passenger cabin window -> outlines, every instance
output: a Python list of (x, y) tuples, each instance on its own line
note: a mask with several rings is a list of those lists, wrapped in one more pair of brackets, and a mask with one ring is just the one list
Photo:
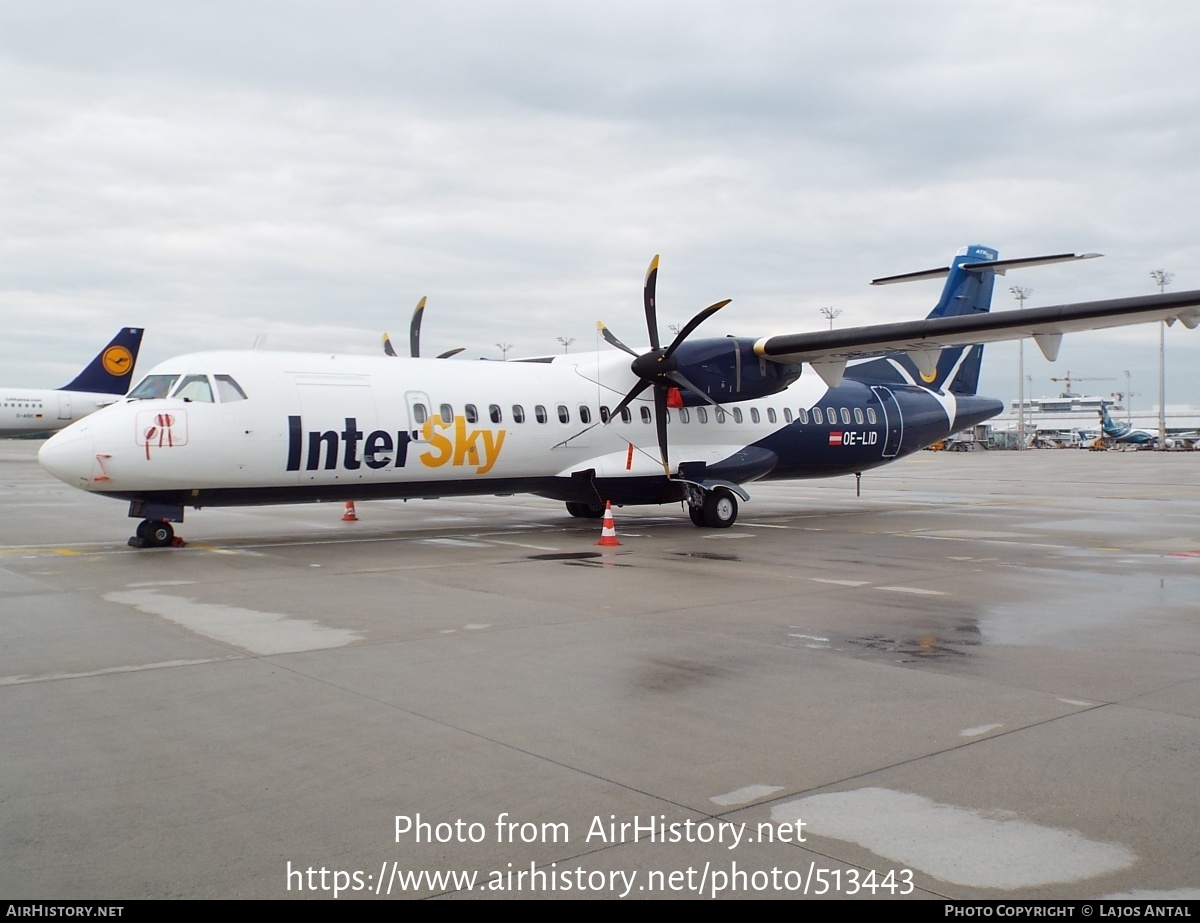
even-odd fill
[(559, 404), (557, 407), (558, 418), (560, 422), (565, 424), (570, 422), (569, 410), (566, 405)]
[(502, 422), (502, 412), (499, 405), (493, 404), (489, 406), (489, 418), (492, 423), (498, 424)]
[(685, 424), (690, 423), (690, 417), (689, 412), (687, 408), (681, 408), (679, 412), (680, 414), (680, 421)]
[(450, 404), (443, 403), (440, 407), (440, 416), (443, 423), (449, 423), (453, 422), (454, 416), (453, 410)]
[(863, 412), (861, 408), (854, 408), (854, 413), (855, 423), (861, 426), (864, 422), (864, 417)]
[(735, 407), (732, 412), (733, 414), (734, 422), (739, 424), (743, 422), (743, 415), (741, 407)]
[[(785, 423), (789, 423), (793, 422), (793, 415), (790, 408), (786, 408), (783, 410)], [(800, 413), (802, 416), (802, 422), (807, 423), (807, 416), (804, 410), (801, 408)]]
[(580, 422), (584, 424), (589, 424), (591, 421), (591, 417), (590, 408), (586, 405), (580, 405), (578, 406)]
[[(809, 422), (808, 411), (804, 408), (799, 408), (798, 415), (799, 420), (802, 424), (806, 424)], [(789, 423), (791, 420), (790, 408), (787, 412)]]
[(875, 424), (877, 420), (874, 408), (868, 407), (866, 411), (867, 419), (870, 424)]
[(609, 422), (611, 414), (609, 408), (605, 405), (600, 405), (600, 417), (602, 422), (606, 424)]
[(643, 406), (640, 409), (640, 415), (643, 423), (648, 423), (652, 422), (652, 415), (649, 407)]
[(525, 420), (525, 412), (523, 406), (515, 403), (512, 408), (513, 419), (515, 423), (523, 423)]
[(777, 414), (775, 408), (768, 408), (767, 413), (767, 418), (769, 423), (773, 424), (777, 423)]
[(630, 423), (632, 419), (632, 415), (630, 410), (627, 406), (621, 410), (621, 414), (620, 414), (622, 422), (626, 423)]
[(760, 423), (761, 419), (759, 410), (756, 408), (751, 408), (750, 413), (750, 418), (753, 423)]
[(535, 405), (535, 415), (536, 419), (539, 424), (544, 424), (548, 422), (548, 415), (546, 407), (543, 405)]
[(702, 424), (707, 423), (707, 412), (706, 408), (701, 407), (696, 410), (698, 422)]
[(428, 418), (428, 411), (424, 404), (419, 402), (412, 405), (412, 414), (414, 422), (418, 425), (424, 424)]
[(720, 408), (716, 408), (714, 413), (717, 424), (724, 424), (726, 421), (726, 414), (724, 410)]
[(850, 411), (844, 407), (840, 409), (841, 420), (844, 425), (849, 425), (851, 421)]
[(464, 415), (467, 423), (474, 424), (478, 422), (478, 413), (476, 405), (467, 403), (464, 407)]
[(131, 399), (154, 399), (167, 397), (172, 387), (179, 377), (178, 375), (150, 375), (143, 379), (127, 396)]
[(213, 403), (213, 395), (211, 387), (205, 375), (188, 375), (182, 381), (175, 391), (173, 397), (187, 401)]
[(824, 421), (821, 408), (815, 406), (811, 411), (812, 421), (816, 424), (823, 424)]
[(223, 403), (230, 403), (248, 399), (245, 393), (242, 389), (232, 377), (228, 375), (214, 375), (219, 400)]

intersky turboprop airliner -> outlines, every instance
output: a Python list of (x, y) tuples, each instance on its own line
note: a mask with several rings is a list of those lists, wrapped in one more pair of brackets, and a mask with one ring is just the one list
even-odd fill
[(1010, 269), (1093, 257), (1067, 254), (1001, 261), (995, 250), (973, 245), (958, 252), (949, 267), (874, 280), (876, 284), (947, 277), (941, 298), (925, 320), (767, 337), (691, 338), (699, 325), (728, 302), (719, 302), (698, 313), (666, 347), (659, 340), (655, 301), (658, 257), (647, 272), (643, 297), (650, 348), (634, 351), (601, 325), (610, 350), (504, 362), (459, 362), (414, 358), (256, 352), (213, 352), (181, 356), (157, 365), (126, 398), (57, 434), (42, 447), (39, 461), (56, 477), (83, 490), (129, 501), (129, 516), (142, 519), (131, 545), (169, 545), (186, 507), (526, 493), (563, 500), (572, 516), (599, 516), (605, 505), (685, 503), (696, 526), (719, 528), (732, 526), (751, 481), (858, 473), (900, 458), (1000, 413), (1001, 401), (976, 395), (983, 343), (1031, 336), (1051, 361), (1065, 332), (1163, 320), (1200, 325), (1200, 290), (989, 314), (995, 276)]
[(74, 380), (59, 389), (0, 388), (0, 438), (45, 433), (61, 429), (124, 396), (129, 389), (143, 333), (142, 328), (123, 328)]

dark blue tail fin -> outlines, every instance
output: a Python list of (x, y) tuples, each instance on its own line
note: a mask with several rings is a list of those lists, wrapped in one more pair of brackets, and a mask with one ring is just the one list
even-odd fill
[[(939, 301), (929, 314), (928, 319), (989, 312), (996, 272), (988, 269), (966, 267), (995, 262), (999, 256), (996, 250), (978, 245), (970, 245), (959, 251), (948, 268), (942, 268), (873, 280), (872, 285), (946, 277), (946, 281)], [(983, 349), (982, 345), (942, 349), (934, 355), (915, 357), (908, 353), (895, 353), (884, 359), (876, 359), (854, 368), (851, 377), (873, 378), (882, 380), (901, 379), (892, 363), (898, 363), (910, 377), (912, 381), (940, 391), (947, 388), (956, 394), (973, 395), (977, 392)]]
[(129, 389), (143, 334), (143, 328), (123, 328), (76, 378), (59, 390), (125, 395)]

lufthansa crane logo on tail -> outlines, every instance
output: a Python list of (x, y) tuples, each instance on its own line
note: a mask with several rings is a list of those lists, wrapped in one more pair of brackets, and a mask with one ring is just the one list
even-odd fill
[(133, 358), (130, 350), (123, 346), (116, 345), (108, 347), (103, 354), (101, 361), (104, 369), (111, 375), (119, 377), (128, 373), (132, 366)]

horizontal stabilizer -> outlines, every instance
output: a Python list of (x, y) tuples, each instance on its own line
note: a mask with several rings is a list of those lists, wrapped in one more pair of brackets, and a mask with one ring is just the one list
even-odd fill
[[(1064, 253), (1036, 257), (1001, 260), (990, 260), (962, 264), (963, 269), (974, 272), (990, 271), (1003, 276), (1008, 269), (1028, 267), (1096, 258), (1103, 255), (1098, 253), (1088, 253), (1082, 254)], [(945, 277), (950, 273), (950, 266), (927, 270), (873, 279), (871, 285), (882, 285), (904, 282), (928, 280)]]

